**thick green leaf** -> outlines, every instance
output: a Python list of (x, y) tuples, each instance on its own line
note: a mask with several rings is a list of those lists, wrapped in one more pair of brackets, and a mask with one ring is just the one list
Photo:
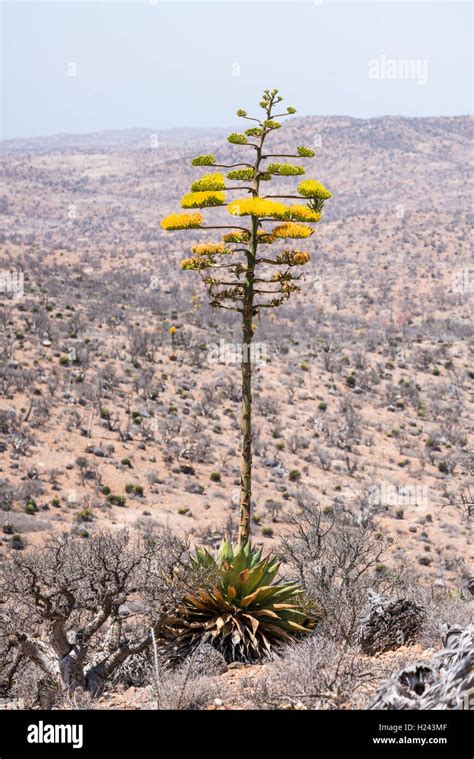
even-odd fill
[(230, 565), (234, 559), (234, 552), (231, 543), (225, 540), (221, 545), (219, 550), (216, 556), (216, 562), (220, 565), (223, 561), (227, 561)]

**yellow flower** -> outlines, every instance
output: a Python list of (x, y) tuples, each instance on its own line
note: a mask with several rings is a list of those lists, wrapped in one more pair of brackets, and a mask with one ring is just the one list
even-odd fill
[(237, 199), (228, 204), (227, 208), (230, 214), (239, 216), (248, 215), (263, 217), (276, 216), (285, 214), (287, 207), (282, 203), (258, 197), (245, 199)]
[(224, 189), (225, 183), (223, 174), (219, 173), (215, 173), (213, 174), (208, 174), (203, 176), (198, 180), (194, 181), (191, 186), (191, 191), (194, 192), (219, 191)]
[(321, 214), (308, 208), (307, 206), (299, 205), (298, 204), (290, 207), (289, 210), (289, 218), (296, 221), (317, 222), (321, 219)]
[(274, 218), (282, 220), (295, 221), (317, 222), (321, 219), (320, 213), (302, 205), (294, 205), (292, 206), (286, 207), (284, 213), (275, 213)]
[(300, 238), (309, 237), (313, 234), (314, 230), (304, 224), (296, 224), (290, 221), (285, 224), (280, 224), (279, 226), (272, 229), (272, 235), (275, 237), (289, 237)]
[(270, 164), (265, 168), (265, 172), (275, 175), (280, 176), (294, 176), (301, 175), (305, 173), (305, 169), (300, 166), (288, 163), (274, 163), (276, 162)]
[(228, 233), (226, 233), (223, 237), (224, 242), (231, 243), (248, 243), (251, 237), (250, 231), (245, 231), (235, 231)]
[(276, 260), (278, 263), (282, 263), (290, 265), (303, 265), (307, 263), (310, 259), (310, 254), (306, 252), (301, 251), (291, 249), (293, 250), (284, 250), (278, 254)]
[(169, 328), (169, 334), (173, 335), (177, 332), (177, 328), (174, 326), (173, 326)]
[(241, 169), (229, 171), (226, 175), (228, 179), (233, 180), (241, 180), (245, 181), (254, 179), (255, 172), (253, 168), (244, 168), (246, 169)]
[(258, 230), (257, 233), (257, 239), (259, 244), (271, 244), (275, 242), (275, 237), (270, 233), (263, 230)]
[(304, 146), (298, 146), (297, 149), (297, 154), (301, 157), (313, 157), (315, 156), (315, 152), (311, 149)]
[[(251, 238), (251, 231), (236, 231), (225, 234), (223, 237), (224, 242), (231, 243), (237, 243), (246, 244), (250, 242)], [(258, 244), (270, 244), (274, 243), (276, 239), (271, 233), (264, 230), (258, 230), (257, 233)]]
[(197, 212), (196, 213), (184, 214), (172, 214), (162, 220), (159, 226), (168, 231), (188, 229), (198, 228), (202, 225), (203, 218), (201, 213)]
[(297, 188), (299, 193), (303, 196), (308, 198), (315, 197), (323, 200), (328, 199), (332, 197), (332, 193), (324, 187), (321, 183), (314, 180), (307, 180), (300, 183)]
[(271, 230), (272, 235), (279, 238), (305, 238), (311, 236), (314, 231), (312, 228), (305, 225), (289, 222), (288, 223), (280, 225)]
[(197, 270), (204, 269), (209, 267), (209, 263), (205, 258), (199, 257), (191, 257), (193, 258), (188, 258), (181, 261), (180, 264), (181, 269), (186, 270)]
[(223, 205), (225, 201), (225, 192), (219, 192), (209, 191), (207, 192), (193, 192), (184, 196), (181, 201), (181, 206), (184, 208), (199, 208)]
[(192, 247), (192, 252), (196, 255), (201, 256), (206, 255), (229, 254), (233, 252), (226, 247), (224, 243), (203, 243)]
[(212, 166), (215, 162), (215, 156), (211, 154), (205, 154), (207, 155), (202, 155), (195, 157), (192, 161), (192, 166)]

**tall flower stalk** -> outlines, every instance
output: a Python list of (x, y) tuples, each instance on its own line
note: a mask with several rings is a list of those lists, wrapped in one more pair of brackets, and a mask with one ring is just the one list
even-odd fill
[[(205, 242), (192, 247), (193, 256), (181, 261), (181, 269), (198, 271), (208, 291), (211, 307), (237, 311), (241, 315), (242, 331), (242, 415), (240, 513), (238, 543), (242, 547), (248, 543), (250, 536), (252, 489), (252, 341), (254, 333), (254, 319), (263, 309), (279, 307), (292, 293), (301, 289), (297, 283), (303, 276), (294, 272), (295, 268), (305, 265), (310, 259), (310, 254), (302, 250), (278, 245), (286, 240), (305, 239), (314, 233), (312, 226), (320, 220), (324, 203), (332, 194), (317, 180), (300, 181), (296, 194), (261, 194), (261, 186), (278, 177), (300, 176), (306, 172), (303, 166), (274, 160), (282, 158), (312, 159), (316, 154), (308, 147), (298, 146), (295, 153), (283, 154), (265, 152), (264, 146), (267, 136), (282, 126), (276, 119), (296, 113), (290, 106), (282, 114), (273, 112), (283, 99), (276, 90), (265, 90), (259, 105), (264, 111), (262, 118), (250, 117), (244, 109), (238, 109), (237, 116), (253, 123), (243, 134), (232, 133), (227, 140), (249, 154), (250, 160), (232, 164), (217, 163), (214, 154), (205, 154), (192, 159), (193, 166), (227, 170), (226, 177), (220, 172), (207, 174), (195, 181), (181, 202), (182, 208), (192, 212), (169, 215), (160, 223), (164, 230), (226, 230), (221, 240)], [(234, 219), (247, 218), (247, 223), (204, 225), (200, 208), (225, 207)], [(236, 197), (228, 202), (226, 192), (246, 192), (246, 197)], [(280, 249), (272, 256), (265, 252), (274, 243)], [(292, 204), (281, 202), (290, 198), (300, 202)]]

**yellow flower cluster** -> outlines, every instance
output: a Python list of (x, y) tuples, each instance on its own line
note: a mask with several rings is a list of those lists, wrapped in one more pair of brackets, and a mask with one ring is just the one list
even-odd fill
[[(235, 232), (228, 233), (223, 236), (224, 242), (231, 243), (242, 243), (244, 244), (249, 242), (251, 238), (251, 233), (248, 231), (237, 231)], [(257, 231), (258, 244), (272, 244), (276, 239), (272, 233), (262, 230)]]
[(223, 205), (225, 202), (225, 192), (219, 192), (209, 191), (207, 192), (193, 192), (185, 195), (181, 201), (181, 206), (184, 208), (199, 208)]
[(241, 180), (245, 181), (254, 179), (255, 172), (253, 168), (244, 168), (246, 169), (241, 169), (229, 171), (226, 175), (228, 179), (233, 180)]
[(245, 231), (235, 231), (228, 233), (226, 233), (223, 237), (224, 242), (231, 243), (248, 243), (251, 237), (250, 231)]
[(162, 220), (159, 226), (168, 231), (188, 229), (198, 228), (202, 225), (203, 218), (201, 213), (197, 212), (198, 213), (182, 214), (172, 214)]
[(186, 258), (180, 262), (180, 266), (182, 270), (199, 270), (204, 269), (209, 267), (209, 263), (205, 258), (194, 257), (190, 258)]
[(263, 230), (258, 230), (257, 233), (258, 244), (271, 244), (275, 242), (275, 237), (270, 233)]
[(191, 192), (197, 192), (216, 191), (223, 190), (225, 186), (224, 176), (220, 173), (206, 174), (191, 184)]
[(210, 154), (198, 156), (192, 160), (192, 166), (212, 166), (216, 160), (214, 155)]
[(279, 263), (285, 263), (289, 265), (303, 265), (307, 263), (310, 259), (310, 254), (299, 250), (289, 249), (291, 250), (284, 250), (277, 255), (276, 261)]
[(265, 168), (266, 173), (273, 174), (279, 176), (294, 176), (301, 175), (305, 173), (305, 169), (302, 167), (288, 163), (272, 163)]
[(286, 206), (283, 213), (274, 213), (273, 218), (283, 221), (294, 221), (315, 222), (319, 221), (321, 217), (320, 213), (302, 205)]
[(288, 208), (288, 214), (286, 218), (297, 221), (313, 222), (317, 222), (321, 219), (321, 214), (308, 208), (307, 206), (299, 205), (294, 205)]
[(192, 251), (196, 256), (217, 255), (228, 254), (232, 252), (229, 248), (226, 247), (224, 243), (203, 243), (192, 247)]
[(312, 228), (305, 225), (289, 222), (288, 223), (280, 225), (271, 230), (271, 234), (275, 237), (280, 238), (287, 238), (302, 239), (311, 236), (314, 231)]
[(315, 156), (315, 152), (311, 149), (304, 146), (298, 146), (297, 149), (297, 154), (301, 157), (313, 157)]
[(252, 215), (252, 216), (265, 217), (278, 216), (283, 217), (288, 208), (282, 203), (258, 197), (245, 199), (237, 199), (228, 204), (227, 208), (230, 214), (235, 216)]
[(332, 193), (324, 187), (321, 183), (314, 180), (307, 180), (300, 183), (297, 188), (299, 193), (303, 196), (308, 198), (315, 197), (323, 200), (328, 199), (332, 197)]

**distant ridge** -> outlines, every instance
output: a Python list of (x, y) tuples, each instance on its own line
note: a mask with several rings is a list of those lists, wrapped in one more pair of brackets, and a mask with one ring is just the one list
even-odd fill
[[(0, 141), (0, 154), (24, 153), (38, 153), (55, 151), (94, 150), (104, 151), (126, 149), (138, 150), (149, 147), (153, 135), (157, 135), (159, 141), (167, 144), (180, 143), (199, 143), (206, 139), (221, 139), (231, 131), (240, 128), (234, 125), (226, 127), (204, 127), (200, 128), (182, 127), (170, 129), (157, 129), (138, 127), (123, 129), (110, 129), (81, 134), (62, 133), (53, 135), (28, 138), (11, 139)], [(345, 116), (303, 116), (286, 121), (286, 128), (301, 127), (304, 132), (310, 126), (323, 127), (329, 130), (351, 130), (363, 133), (368, 129), (393, 129), (410, 127), (414, 131), (421, 128), (425, 131), (437, 130), (441, 127), (444, 132), (460, 132), (468, 138), (472, 136), (473, 119), (466, 115), (452, 116), (408, 117), (391, 115), (367, 119)]]
[(61, 133), (52, 135), (28, 138), (9, 139), (0, 141), (0, 152), (4, 153), (27, 152), (47, 152), (57, 150), (82, 150), (86, 149), (115, 150), (123, 147), (140, 149), (148, 146), (153, 135), (157, 135), (159, 140), (167, 143), (191, 141), (195, 142), (206, 137), (220, 137), (228, 134), (232, 127), (208, 128), (194, 128), (182, 127), (164, 130), (139, 127), (135, 127), (121, 130), (109, 129), (90, 133), (78, 134)]

